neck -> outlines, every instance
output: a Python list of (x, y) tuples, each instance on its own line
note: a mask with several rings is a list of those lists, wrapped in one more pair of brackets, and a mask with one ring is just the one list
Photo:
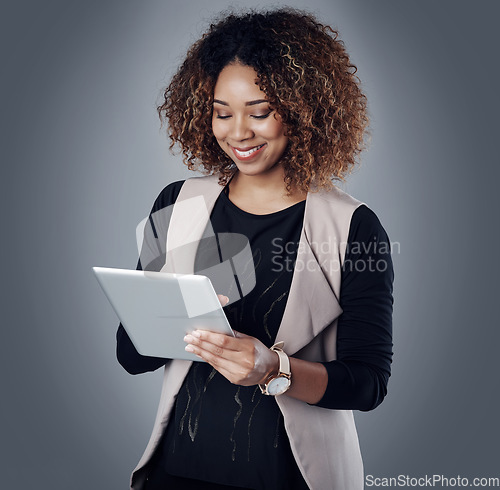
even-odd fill
[[(230, 191), (242, 195), (260, 197), (267, 199), (272, 196), (274, 198), (287, 198), (287, 192), (284, 180), (284, 172), (282, 167), (277, 166), (264, 174), (253, 175), (245, 174), (237, 170), (229, 185)], [(292, 189), (291, 194), (297, 194)]]

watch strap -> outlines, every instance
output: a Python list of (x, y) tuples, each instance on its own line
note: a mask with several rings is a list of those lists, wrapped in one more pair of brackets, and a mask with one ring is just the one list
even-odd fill
[(281, 374), (290, 375), (290, 362), (288, 357), (284, 351), (280, 348), (274, 347), (274, 346), (270, 349), (272, 350), (278, 354), (279, 358), (279, 367), (278, 376), (283, 375)]
[(290, 360), (286, 353), (283, 350), (284, 343), (285, 342), (281, 341), (274, 344), (270, 349), (278, 354), (279, 360), (279, 364), (278, 371), (277, 375), (270, 375), (263, 384), (259, 384), (262, 393), (269, 396), (268, 387), (269, 383), (273, 380), (277, 378), (282, 377), (286, 378), (290, 380), (291, 378)]

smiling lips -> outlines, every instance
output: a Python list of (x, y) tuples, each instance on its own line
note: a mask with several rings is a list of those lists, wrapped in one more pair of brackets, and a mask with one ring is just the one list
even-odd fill
[(236, 148), (229, 145), (235, 155), (238, 159), (243, 161), (252, 159), (256, 157), (262, 150), (266, 146), (264, 144), (253, 147), (245, 148)]

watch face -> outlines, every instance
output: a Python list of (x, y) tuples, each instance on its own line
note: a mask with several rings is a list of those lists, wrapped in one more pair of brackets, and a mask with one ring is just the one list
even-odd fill
[(290, 385), (290, 381), (287, 377), (279, 377), (275, 378), (270, 381), (267, 386), (267, 390), (270, 395), (278, 395), (284, 393), (288, 389)]

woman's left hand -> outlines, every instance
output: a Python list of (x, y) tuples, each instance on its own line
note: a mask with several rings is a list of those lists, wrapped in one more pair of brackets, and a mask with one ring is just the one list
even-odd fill
[(187, 342), (186, 351), (194, 353), (211, 365), (233, 384), (247, 386), (263, 383), (270, 374), (278, 371), (279, 363), (278, 355), (255, 338), (235, 331), (235, 337), (203, 330), (197, 330), (187, 335), (183, 338)]

